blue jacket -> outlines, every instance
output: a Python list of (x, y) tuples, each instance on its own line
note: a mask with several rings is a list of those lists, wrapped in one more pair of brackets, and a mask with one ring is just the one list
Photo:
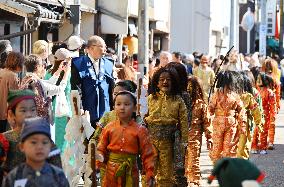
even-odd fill
[(106, 58), (101, 58), (99, 63), (99, 75), (97, 75), (92, 63), (92, 62), (88, 56), (82, 56), (73, 59), (71, 69), (71, 89), (80, 89), (82, 96), (82, 101), (83, 109), (90, 111), (90, 117), (91, 121), (98, 121), (106, 111), (110, 111), (110, 104), (112, 100), (111, 95), (113, 82), (114, 82), (112, 74), (113, 68), (113, 63)]

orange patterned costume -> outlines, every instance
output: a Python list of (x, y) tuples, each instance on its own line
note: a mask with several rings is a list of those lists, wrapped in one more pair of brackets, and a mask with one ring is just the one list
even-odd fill
[[(276, 105), (276, 112), (277, 114), (279, 112), (280, 108), (281, 89), (281, 87), (280, 82), (275, 82), (275, 86), (274, 90)], [(273, 144), (274, 144), (275, 130), (275, 117), (276, 113), (271, 120), (268, 131), (268, 143)]]
[(138, 170), (136, 160), (137, 155), (141, 154), (142, 161), (143, 163), (143, 167), (146, 173), (146, 177), (147, 181), (154, 176), (154, 170), (155, 152), (151, 143), (147, 129), (141, 125), (139, 125), (133, 120), (126, 126), (122, 126), (118, 120), (108, 124), (103, 130), (100, 139), (97, 150), (99, 154), (103, 155), (104, 159), (104, 163), (106, 163), (106, 169), (104, 179), (103, 187), (114, 187), (131, 186), (138, 187), (139, 185)]
[(207, 106), (204, 101), (200, 100), (202, 99), (197, 99), (195, 103), (193, 103), (193, 106), (191, 110), (192, 114), (191, 115), (191, 122), (190, 129), (188, 135), (188, 143), (186, 159), (186, 175), (189, 183), (195, 183), (193, 184), (199, 185), (201, 176), (200, 169), (200, 162), (199, 164), (202, 141), (202, 135), (205, 131), (205, 135), (208, 142), (212, 137), (212, 130), (209, 112), (208, 111)]
[[(218, 90), (213, 96), (211, 100), (209, 106), (209, 111), (211, 115), (215, 115), (213, 121), (213, 148), (209, 155), (214, 164), (219, 158), (225, 157), (236, 157), (235, 147), (238, 142), (238, 138), (240, 134), (244, 134), (246, 129), (246, 118), (245, 111), (243, 107), (243, 103), (238, 95), (234, 93), (225, 93), (220, 90)], [(239, 124), (238, 131), (236, 129)]]
[(260, 94), (261, 94), (263, 107), (265, 118), (265, 122), (263, 127), (263, 131), (264, 132), (260, 133), (260, 144), (258, 147), (258, 141), (259, 135), (258, 128), (255, 128), (252, 144), (252, 149), (255, 150), (266, 150), (267, 148), (267, 141), (268, 133), (271, 122), (274, 122), (275, 117), (275, 113), (276, 109), (275, 110), (276, 100), (275, 95), (271, 89), (267, 88), (264, 88), (259, 90)]

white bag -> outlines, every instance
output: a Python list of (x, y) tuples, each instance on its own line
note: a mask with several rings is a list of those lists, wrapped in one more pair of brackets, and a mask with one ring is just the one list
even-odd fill
[(70, 110), (66, 97), (65, 92), (61, 92), (56, 96), (55, 111), (55, 117), (70, 117)]

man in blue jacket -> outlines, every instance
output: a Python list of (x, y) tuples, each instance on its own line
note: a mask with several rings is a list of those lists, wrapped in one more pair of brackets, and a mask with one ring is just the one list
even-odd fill
[(73, 59), (71, 67), (71, 90), (78, 90), (81, 92), (83, 109), (90, 111), (90, 118), (92, 126), (95, 127), (96, 124), (105, 112), (110, 110), (112, 99), (111, 97), (112, 87), (114, 85), (113, 72), (113, 63), (108, 59), (103, 57), (106, 51), (106, 45), (104, 41), (101, 37), (95, 35), (90, 37), (87, 43), (87, 49), (86, 47), (87, 54), (74, 59)]

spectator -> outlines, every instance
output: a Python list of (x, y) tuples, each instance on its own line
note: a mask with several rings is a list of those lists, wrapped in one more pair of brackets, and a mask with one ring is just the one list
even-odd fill
[(209, 57), (205, 55), (204, 54), (201, 58), (200, 62), (201, 64), (198, 68), (194, 69), (193, 74), (194, 75), (198, 77), (200, 79), (201, 83), (204, 93), (204, 100), (207, 101), (211, 85), (213, 85), (215, 75), (213, 70), (208, 65), (209, 61)]
[(22, 53), (16, 52), (10, 52), (8, 55), (4, 69), (0, 69), (0, 88), (1, 86), (0, 93), (0, 131), (1, 133), (6, 131), (7, 127), (7, 99), (9, 90), (19, 89), (19, 80), (17, 74), (17, 73), (21, 72), (23, 67), (24, 61), (24, 57)]
[[(19, 145), (20, 149), (25, 155), (26, 159), (25, 163), (20, 164), (14, 169), (10, 172), (3, 182), (3, 186), (7, 187), (20, 186), (54, 186), (69, 187), (69, 184), (67, 180), (65, 175), (61, 169), (46, 162), (51, 149), (52, 143), (51, 137), (50, 128), (49, 124), (42, 118), (33, 118), (29, 119), (26, 119), (23, 129), (21, 133), (21, 142)], [(19, 180), (23, 180), (20, 183)]]
[(72, 58), (79, 57), (80, 55), (79, 53), (80, 49), (84, 43), (84, 39), (83, 41), (79, 36), (72, 35), (74, 36), (71, 36), (68, 40), (68, 51), (69, 49), (72, 53)]
[[(70, 78), (71, 76), (70, 73), (67, 79), (67, 84), (65, 89), (64, 92), (57, 94), (57, 96), (53, 96), (52, 103), (53, 112), (54, 116), (55, 132), (55, 142), (58, 148), (60, 148), (61, 152), (65, 151), (64, 150), (63, 147), (65, 142), (64, 138), (65, 134), (65, 129), (68, 121), (68, 117), (71, 117), (71, 104), (70, 99), (71, 87)], [(46, 73), (45, 79), (48, 80), (57, 72), (60, 67), (61, 63), (67, 63), (72, 55), (67, 49), (61, 48), (55, 52), (55, 60), (54, 65), (51, 70)], [(58, 103), (62, 102), (63, 100), (66, 101), (64, 106), (60, 106), (65, 108), (64, 110), (62, 107), (62, 110), (61, 114), (58, 114), (58, 108), (56, 107), (59, 107)], [(56, 85), (60, 85), (60, 84), (65, 73), (66, 72), (62, 71), (56, 83)], [(67, 110), (68, 111), (66, 114), (66, 108)]]
[[(36, 94), (36, 103), (38, 115), (45, 118), (51, 122), (53, 121), (51, 116), (50, 113), (50, 105), (51, 99), (49, 98), (55, 95), (56, 95), (65, 90), (70, 71), (71, 56), (67, 65), (61, 64), (60, 67), (49, 80), (44, 80), (39, 77), (43, 77), (45, 73), (44, 64), (40, 57), (39, 57), (35, 55), (29, 55), (25, 60), (25, 65), (27, 72), (26, 76), (23, 79), (21, 84), (21, 88), (25, 89), (29, 89), (33, 90)], [(65, 71), (65, 73), (59, 86), (55, 85), (58, 80), (61, 71)]]
[(5, 62), (9, 53), (10, 52), (12, 51), (12, 47), (10, 41), (8, 40), (0, 40), (0, 68), (4, 68), (5, 66)]
[(43, 60), (41, 61), (45, 61), (47, 59), (48, 55), (48, 43), (46, 41), (42, 40), (40, 40), (36, 41), (33, 45), (33, 54), (37, 55), (38, 56)]
[(187, 69), (187, 67), (182, 61), (182, 56), (180, 52), (173, 52), (172, 57), (172, 61), (178, 63), (182, 63), (180, 64), (184, 65), (185, 69)]
[(100, 37), (95, 35), (90, 37), (87, 43), (87, 55), (81, 56), (77, 58), (72, 62), (71, 90), (80, 90), (82, 95), (82, 99), (83, 109), (90, 111), (90, 118), (93, 128), (96, 124), (105, 112), (110, 110), (110, 106), (112, 99), (111, 94), (114, 83), (113, 74), (113, 63), (108, 59), (103, 57), (106, 51), (106, 45), (104, 40)]
[[(3, 170), (8, 173), (9, 172), (18, 165), (25, 162), (25, 156), (19, 149), (18, 145), (20, 142), (20, 136), (23, 124), (25, 119), (35, 117), (37, 116), (35, 97), (35, 94), (30, 90), (13, 90), (9, 92), (7, 101), (8, 103), (8, 120), (11, 125), (12, 129), (4, 133), (3, 134), (9, 142), (9, 147), (6, 160), (3, 162), (2, 167)], [(61, 159), (59, 153), (59, 151), (53, 143), (52, 147), (52, 151), (49, 157), (48, 161), (56, 166), (61, 167)]]
[(133, 67), (133, 62), (131, 57), (129, 56), (128, 56), (124, 59), (123, 64), (124, 62), (124, 68), (123, 68), (125, 72), (125, 80), (130, 80), (134, 82), (135, 82), (136, 78), (135, 69)]

